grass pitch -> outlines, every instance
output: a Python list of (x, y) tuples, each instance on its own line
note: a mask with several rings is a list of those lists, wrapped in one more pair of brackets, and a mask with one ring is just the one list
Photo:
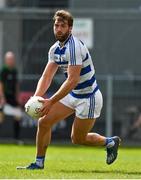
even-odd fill
[(119, 153), (118, 159), (114, 164), (110, 165), (106, 165), (105, 160), (106, 153), (103, 148), (85, 147), (84, 146), (50, 145), (48, 149), (47, 156), (45, 164), (45, 170), (36, 170), (32, 171), (28, 170), (16, 170), (16, 166), (23, 165), (27, 165), (34, 161), (35, 155), (35, 146), (28, 146), (6, 145), (0, 145), (0, 178), (3, 179), (7, 178), (8, 179), (13, 178), (13, 179), (17, 178), (32, 179), (37, 178), (41, 179), (44, 178), (48, 179), (53, 178), (58, 179), (70, 179), (68, 178), (75, 179), (73, 178), (82, 179), (113, 179), (128, 178), (132, 179), (139, 178), (141, 179), (141, 148), (120, 148)]

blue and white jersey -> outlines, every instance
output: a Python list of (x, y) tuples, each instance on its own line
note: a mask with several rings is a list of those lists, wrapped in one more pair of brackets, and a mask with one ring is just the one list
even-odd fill
[(82, 67), (80, 75), (80, 80), (76, 87), (69, 93), (74, 97), (79, 98), (87, 98), (89, 97), (98, 90), (98, 86), (95, 77), (95, 71), (93, 63), (91, 57), (87, 48), (84, 43), (72, 35), (70, 35), (66, 41), (63, 47), (60, 47), (59, 41), (58, 41), (50, 48), (49, 52), (48, 59), (50, 62), (54, 62), (56, 63), (62, 68), (65, 75), (67, 78), (67, 70), (69, 65), (75, 66), (76, 65), (82, 65)]

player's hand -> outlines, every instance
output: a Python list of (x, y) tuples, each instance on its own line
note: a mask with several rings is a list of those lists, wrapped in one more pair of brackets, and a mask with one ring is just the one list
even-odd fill
[(43, 103), (43, 106), (40, 111), (41, 117), (45, 115), (47, 115), (53, 104), (52, 103), (50, 99), (43, 99), (45, 100), (40, 100), (38, 101)]

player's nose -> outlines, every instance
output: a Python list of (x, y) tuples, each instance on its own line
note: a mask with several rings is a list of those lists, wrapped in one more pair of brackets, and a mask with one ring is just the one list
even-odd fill
[(60, 26), (58, 26), (56, 30), (57, 30), (58, 33), (61, 33), (62, 31), (62, 27)]

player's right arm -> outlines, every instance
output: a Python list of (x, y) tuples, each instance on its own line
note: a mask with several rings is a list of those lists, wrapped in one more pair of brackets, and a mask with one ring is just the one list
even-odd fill
[(34, 96), (43, 96), (47, 90), (49, 88), (53, 78), (58, 68), (58, 66), (55, 62), (51, 62), (49, 61), (45, 68), (43, 73), (41, 77), (38, 82), (36, 90)]

